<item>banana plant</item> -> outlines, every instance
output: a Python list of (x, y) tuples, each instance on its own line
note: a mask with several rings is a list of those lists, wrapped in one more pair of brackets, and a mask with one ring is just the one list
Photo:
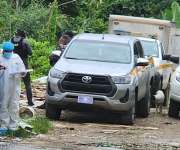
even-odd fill
[(174, 22), (176, 22), (176, 26), (180, 28), (180, 6), (178, 2), (174, 1), (175, 2), (172, 2), (171, 6), (168, 10), (167, 8), (163, 13), (162, 11), (162, 18), (165, 19), (170, 20)]

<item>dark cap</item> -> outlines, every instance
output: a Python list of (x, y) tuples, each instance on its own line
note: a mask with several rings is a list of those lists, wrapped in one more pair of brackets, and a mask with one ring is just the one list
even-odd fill
[(26, 36), (26, 34), (24, 30), (18, 29), (16, 33), (16, 36), (19, 36), (25, 38)]

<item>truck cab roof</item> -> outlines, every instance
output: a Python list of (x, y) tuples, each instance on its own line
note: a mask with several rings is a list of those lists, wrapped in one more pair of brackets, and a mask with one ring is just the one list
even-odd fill
[(125, 44), (127, 44), (134, 43), (132, 42), (139, 40), (135, 37), (129, 36), (116, 35), (112, 34), (100, 34), (86, 33), (82, 33), (84, 34), (80, 34), (75, 37), (74, 38), (73, 40), (79, 39), (80, 40), (89, 40), (93, 41), (91, 40), (98, 41), (113, 42)]
[(137, 37), (137, 39), (145, 41), (149, 41), (156, 42), (154, 41), (159, 42), (159, 40), (151, 38), (141, 37)]

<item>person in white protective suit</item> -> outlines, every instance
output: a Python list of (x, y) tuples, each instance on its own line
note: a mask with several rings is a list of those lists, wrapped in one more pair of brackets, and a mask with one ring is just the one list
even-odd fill
[(25, 67), (22, 60), (21, 59), (18, 55), (13, 53), (14, 45), (10, 42), (4, 42), (3, 45), (3, 52), (1, 56), (0, 54), (0, 65), (4, 66), (5, 69), (1, 69), (0, 72), (0, 120), (0, 125), (2, 130), (2, 128), (6, 129), (15, 130), (18, 128), (19, 114), (19, 109), (20, 89), (20, 85), (21, 77), (25, 75), (26, 73)]

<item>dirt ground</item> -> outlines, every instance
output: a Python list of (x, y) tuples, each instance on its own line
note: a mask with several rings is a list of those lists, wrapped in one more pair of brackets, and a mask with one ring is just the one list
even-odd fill
[[(177, 120), (167, 117), (167, 112), (165, 108), (164, 113), (165, 114), (161, 115), (155, 113), (153, 108), (149, 117), (147, 118), (137, 118), (135, 124), (132, 126), (126, 126), (122, 125), (117, 115), (109, 114), (80, 113), (71, 112), (67, 111), (63, 112), (61, 119), (53, 122), (54, 129), (50, 131), (47, 135), (39, 135), (30, 139), (25, 140), (20, 143), (24, 144), (29, 144), (43, 148), (59, 149), (64, 150), (114, 150), (118, 149), (129, 150), (133, 149), (138, 150), (173, 150), (180, 149), (180, 120)], [(44, 114), (44, 110), (37, 110), (39, 114)]]
[[(167, 116), (167, 110), (165, 107), (162, 115), (156, 113), (154, 109), (151, 109), (151, 112), (148, 118), (137, 118), (133, 126), (127, 126), (121, 125), (120, 116), (108, 113), (83, 113), (85, 112), (79, 113), (67, 111), (63, 111), (61, 117), (59, 121), (53, 121), (54, 128), (48, 134), (44, 135), (42, 134), (16, 143), (24, 146), (17, 147), (17, 150), (25, 150), (25, 146), (27, 150), (50, 149), (54, 150), (58, 149), (63, 150), (133, 150), (180, 150), (180, 120), (172, 119)], [(45, 86), (35, 86), (36, 88), (33, 87), (33, 93), (36, 99), (36, 103), (43, 103), (45, 90)], [(36, 109), (36, 114), (45, 116), (45, 110)], [(29, 146), (34, 148), (27, 149)]]

